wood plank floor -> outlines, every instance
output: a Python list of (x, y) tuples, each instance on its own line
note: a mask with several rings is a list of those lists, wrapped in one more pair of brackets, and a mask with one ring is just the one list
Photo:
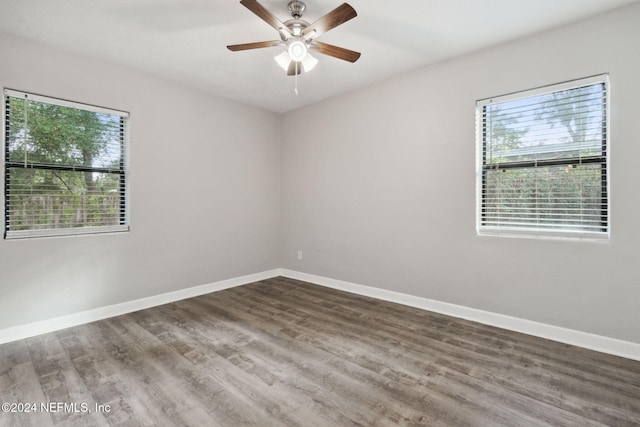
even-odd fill
[(50, 404), (31, 413), (0, 412), (0, 425), (5, 426), (306, 426), (385, 426), (408, 425), (453, 426), (640, 426), (640, 362), (633, 361), (285, 278), (275, 278), (0, 346), (0, 402)]

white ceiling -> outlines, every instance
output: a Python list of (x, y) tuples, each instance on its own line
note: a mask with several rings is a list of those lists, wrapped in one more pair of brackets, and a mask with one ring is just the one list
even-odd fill
[[(287, 77), (272, 58), (281, 51), (279, 47), (239, 52), (229, 52), (225, 45), (277, 39), (277, 32), (235, 0), (0, 0), (0, 31), (46, 43), (59, 48), (117, 63), (226, 97), (278, 112), (291, 110), (448, 58), (558, 26), (637, 1), (627, 0), (348, 0), (358, 13), (357, 17), (321, 36), (318, 40), (361, 52), (361, 58), (354, 64), (323, 55), (314, 55), (321, 61), (314, 70), (299, 77), (299, 97), (294, 94), (294, 77)], [(312, 23), (345, 0), (307, 0), (307, 10), (302, 18)], [(289, 19), (286, 0), (258, 0), (282, 21)]]

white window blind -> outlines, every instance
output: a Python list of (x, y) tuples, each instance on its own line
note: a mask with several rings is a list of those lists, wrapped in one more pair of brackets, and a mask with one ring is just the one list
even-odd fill
[(4, 204), (5, 238), (18, 238), (123, 231), (128, 230), (126, 153), (128, 113), (74, 102), (5, 89)]
[(477, 103), (479, 163), (478, 172), (478, 231), (482, 234), (523, 234), (605, 238), (609, 236), (608, 161), (608, 77), (603, 75), (479, 101)]

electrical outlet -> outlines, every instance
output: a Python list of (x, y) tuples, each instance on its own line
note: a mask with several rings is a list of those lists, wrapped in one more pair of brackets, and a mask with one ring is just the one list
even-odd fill
[(300, 261), (303, 259), (303, 254), (301, 250), (298, 250), (297, 253), (297, 260)]

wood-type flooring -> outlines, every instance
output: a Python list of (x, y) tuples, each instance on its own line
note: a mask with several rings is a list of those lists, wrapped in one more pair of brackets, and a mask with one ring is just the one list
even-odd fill
[(0, 345), (0, 426), (401, 426), (640, 426), (640, 362), (634, 361), (286, 278), (275, 278), (6, 344)]

